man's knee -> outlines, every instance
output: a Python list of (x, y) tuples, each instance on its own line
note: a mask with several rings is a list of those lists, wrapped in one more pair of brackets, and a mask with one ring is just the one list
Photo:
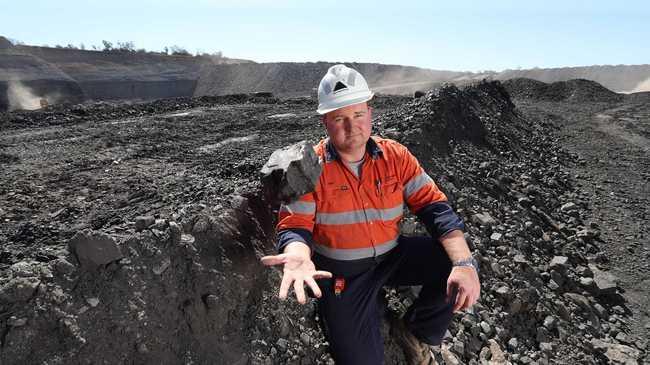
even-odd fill
[(456, 291), (453, 291), (449, 298), (446, 297), (446, 290), (437, 287), (425, 286), (420, 292), (418, 297), (407, 313), (405, 317), (408, 326), (416, 337), (429, 344), (434, 345), (440, 344), (453, 318), (453, 304), (456, 298)]
[(327, 339), (330, 345), (330, 352), (337, 364), (379, 364), (383, 363), (383, 341), (380, 330), (379, 323), (379, 318), (367, 318), (363, 320), (336, 317), (331, 315), (322, 315), (324, 331)]

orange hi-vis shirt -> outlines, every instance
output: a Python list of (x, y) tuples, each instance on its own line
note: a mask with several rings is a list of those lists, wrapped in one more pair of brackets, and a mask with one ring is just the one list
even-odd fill
[[(395, 141), (374, 136), (369, 139), (359, 178), (338, 157), (335, 150), (327, 139), (323, 140), (314, 148), (322, 163), (322, 172), (314, 191), (301, 196), (296, 202), (280, 206), (277, 230), (281, 236), (282, 232), (294, 230), (312, 233), (313, 242), (307, 242), (314, 252), (331, 259), (348, 261), (374, 257), (385, 254), (396, 247), (399, 234), (399, 224), (404, 212), (405, 204), (414, 214), (425, 207), (438, 202), (446, 202), (447, 198), (422, 168), (415, 157), (402, 145)], [(443, 208), (457, 218), (450, 209)]]

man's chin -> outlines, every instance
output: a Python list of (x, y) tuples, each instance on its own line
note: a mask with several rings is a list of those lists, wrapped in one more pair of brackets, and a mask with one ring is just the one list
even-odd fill
[(354, 150), (358, 148), (364, 148), (369, 138), (364, 138), (363, 134), (357, 134), (359, 135), (347, 136), (343, 139), (338, 141), (331, 139), (337, 149), (338, 150), (342, 150), (349, 151)]
[(341, 144), (339, 148), (346, 151), (352, 151), (356, 149), (362, 148), (366, 148), (365, 147), (367, 140), (363, 140), (362, 138), (357, 138), (359, 139), (351, 140), (347, 140)]
[(344, 144), (345, 143), (351, 145), (359, 143), (364, 143), (368, 140), (364, 140), (364, 139), (363, 135), (359, 134), (355, 135), (349, 136), (346, 136)]

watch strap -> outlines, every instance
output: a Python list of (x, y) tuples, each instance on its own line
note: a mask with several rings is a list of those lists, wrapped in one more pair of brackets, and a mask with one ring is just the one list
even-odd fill
[(473, 257), (468, 258), (454, 261), (452, 264), (454, 266), (470, 266), (477, 270), (478, 272), (478, 264), (477, 260)]

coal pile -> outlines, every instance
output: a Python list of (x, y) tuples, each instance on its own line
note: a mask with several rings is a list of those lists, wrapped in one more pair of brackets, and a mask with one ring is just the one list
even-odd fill
[(503, 81), (503, 85), (514, 98), (549, 101), (570, 101), (578, 103), (585, 102), (615, 102), (623, 100), (624, 96), (616, 93), (591, 80), (577, 79), (555, 82), (549, 84), (536, 80), (524, 78), (516, 78)]
[[(325, 135), (312, 98), (282, 99), (246, 95), (220, 98), (174, 99), (134, 104), (99, 104), (49, 107), (41, 111), (0, 114), (0, 164), (6, 172), (0, 179), (0, 334), (0, 361), (4, 364), (41, 363), (115, 363), (332, 364), (313, 303), (304, 306), (276, 299), (280, 275), (258, 263), (259, 256), (273, 252), (276, 205), (264, 199), (258, 173), (274, 150), (304, 140), (313, 143)], [(399, 140), (411, 148), (430, 175), (438, 182), (467, 224), (469, 240), (481, 263), (482, 296), (473, 313), (457, 314), (442, 350), (449, 363), (600, 363), (634, 361), (641, 356), (643, 345), (627, 335), (630, 317), (616, 277), (606, 270), (607, 257), (601, 252), (601, 227), (590, 222), (587, 198), (568, 171), (578, 158), (560, 147), (551, 121), (526, 118), (512, 103), (504, 86), (497, 82), (482, 82), (462, 88), (447, 85), (416, 100), (379, 95), (374, 102), (376, 133)], [(414, 297), (402, 288), (388, 288), (388, 310), (398, 316)], [(403, 356), (384, 325), (387, 363), (403, 363)], [(411, 216), (403, 224), (404, 234), (425, 233)]]
[[(498, 148), (509, 142), (512, 135), (518, 135), (518, 127), (511, 123), (517, 117), (515, 109), (505, 89), (499, 86), (499, 82), (482, 82), (460, 90), (456, 85), (448, 84), (429, 92), (426, 97), (420, 98), (405, 107), (389, 113), (379, 119), (378, 125), (383, 128), (383, 132), (393, 136), (398, 140), (403, 141), (412, 137), (419, 140), (414, 142), (412, 147), (423, 152), (434, 150), (445, 154), (454, 142), (466, 142), (476, 145), (486, 146), (490, 145), (494, 148)], [(504, 129), (508, 130), (501, 133), (495, 133)]]
[[(470, 239), (481, 260), (482, 296), (474, 314), (464, 314), (452, 329), (448, 340), (452, 351), (463, 363), (504, 357), (515, 363), (593, 363), (619, 361), (608, 355), (614, 352), (629, 354), (621, 357), (635, 362), (643, 346), (624, 336), (628, 329), (628, 314), (615, 277), (600, 267), (606, 260), (599, 248), (600, 232), (598, 225), (591, 223), (586, 211), (587, 197), (574, 183), (567, 168), (578, 158), (563, 149), (551, 132), (550, 126), (527, 119), (514, 108), (503, 85), (498, 82), (483, 82), (461, 89), (448, 85), (379, 118), (378, 123), (386, 132), (416, 151), (422, 164), (438, 181), (466, 222)], [(412, 232), (425, 232), (417, 222), (411, 221), (404, 225)], [(447, 144), (439, 144), (440, 135), (450, 137)]]
[(599, 227), (602, 253), (598, 254), (606, 260), (611, 272), (618, 278), (619, 290), (624, 290), (627, 301), (622, 307), (630, 317), (629, 326), (630, 332), (624, 332), (628, 342), (645, 351), (645, 357), (639, 362), (648, 363), (647, 340), (650, 336), (650, 316), (647, 299), (650, 294), (647, 272), (650, 268), (650, 247), (648, 239), (650, 232), (647, 221), (650, 216), (650, 173), (650, 138), (650, 103), (631, 94), (619, 103), (603, 102), (580, 103), (566, 102), (545, 102), (515, 99), (518, 109), (530, 120), (552, 122), (557, 128), (556, 136), (566, 148), (579, 156), (569, 169), (592, 212), (590, 223)]

